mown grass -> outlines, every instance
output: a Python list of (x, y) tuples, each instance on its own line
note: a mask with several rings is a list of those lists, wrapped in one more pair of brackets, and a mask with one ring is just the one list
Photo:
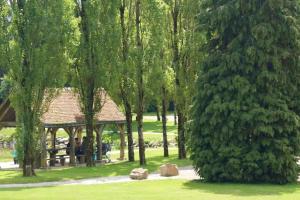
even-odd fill
[(300, 199), (300, 185), (295, 184), (282, 186), (274, 185), (254, 185), (232, 184), (207, 184), (194, 181), (172, 180), (166, 180), (162, 181), (140, 181), (125, 183), (121, 183), (98, 185), (85, 185), (63, 186), (36, 188), (26, 188), (0, 189), (1, 199), (10, 200), (27, 200), (25, 199), (36, 200), (44, 199), (51, 200), (63, 199), (66, 200), (79, 200), (83, 199), (88, 200), (103, 200), (107, 199), (114, 200), (173, 200), (246, 200), (296, 200)]
[[(51, 181), (74, 180), (87, 178), (98, 177), (116, 176), (123, 175), (128, 175), (132, 169), (136, 168), (140, 166), (138, 161), (134, 162), (129, 162), (125, 161), (120, 163), (110, 164), (89, 168), (83, 167), (75, 167), (54, 169), (48, 170), (37, 170), (37, 177), (22, 177), (21, 171), (0, 171), (0, 184), (23, 183), (27, 183), (40, 182)], [(170, 149), (170, 158), (164, 158), (162, 149), (146, 149), (147, 166), (143, 166), (151, 172), (157, 171), (160, 165), (167, 163), (173, 163), (179, 166), (184, 166), (191, 165), (191, 160), (177, 160), (177, 149), (173, 148), (174, 149)], [(135, 155), (137, 161), (138, 154), (136, 151)]]
[(2, 162), (6, 162), (13, 161), (12, 158), (11, 150), (7, 149), (0, 149), (0, 161)]

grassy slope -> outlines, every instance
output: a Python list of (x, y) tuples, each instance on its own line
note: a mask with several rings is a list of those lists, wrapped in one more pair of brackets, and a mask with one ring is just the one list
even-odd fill
[[(90, 168), (82, 167), (68, 168), (47, 170), (43, 170), (37, 171), (37, 177), (32, 177), (26, 178), (22, 177), (20, 171), (0, 171), (0, 184), (21, 183), (39, 182), (50, 181), (54, 181), (76, 179), (80, 179), (96, 177), (116, 176), (121, 175), (128, 175), (133, 168), (140, 167), (138, 162), (131, 163), (127, 162), (120, 162), (122, 163), (111, 164)], [(157, 171), (159, 166), (165, 163), (172, 163), (177, 164), (180, 166), (184, 166), (191, 165), (191, 161), (187, 160), (177, 160), (177, 149), (171, 149), (171, 155), (168, 159), (161, 156), (163, 154), (162, 149), (148, 149), (146, 152), (147, 162), (147, 166), (144, 166), (151, 172)], [(138, 155), (136, 152), (136, 158)]]
[(208, 184), (176, 180), (167, 180), (165, 181), (140, 181), (128, 183), (109, 184), (101, 185), (85, 185), (38, 188), (0, 189), (1, 199), (10, 200), (25, 200), (23, 199), (38, 200), (42, 199), (53, 200), (61, 199), (68, 200), (79, 200), (83, 199), (90, 200), (90, 199), (97, 200), (105, 199), (116, 200), (142, 200), (181, 200), (185, 199), (202, 200), (296, 200), (300, 199), (300, 185), (293, 185), (280, 186), (272, 185), (251, 185), (229, 184)]

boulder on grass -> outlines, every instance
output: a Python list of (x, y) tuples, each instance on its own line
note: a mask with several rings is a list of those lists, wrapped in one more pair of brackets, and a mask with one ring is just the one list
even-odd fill
[(130, 178), (136, 180), (140, 180), (147, 179), (148, 175), (148, 169), (138, 168), (134, 169), (133, 169), (130, 174)]
[(166, 177), (174, 176), (178, 176), (179, 174), (178, 168), (176, 164), (171, 164), (167, 163), (169, 164), (165, 164), (161, 166), (160, 167), (160, 175)]

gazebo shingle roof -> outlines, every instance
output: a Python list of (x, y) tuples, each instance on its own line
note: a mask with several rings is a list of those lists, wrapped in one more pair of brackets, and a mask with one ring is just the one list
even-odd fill
[[(80, 107), (78, 94), (74, 93), (71, 89), (63, 89), (52, 101), (49, 105), (48, 109), (43, 115), (41, 120), (45, 127), (55, 127), (76, 126), (80, 126), (84, 125), (85, 121), (84, 115), (81, 111)], [(103, 95), (102, 102), (104, 102), (103, 106), (100, 112), (96, 114), (95, 119), (95, 124), (114, 123), (125, 123), (125, 118), (124, 114), (120, 111), (118, 107), (107, 93)], [(4, 121), (1, 119), (0, 123)]]

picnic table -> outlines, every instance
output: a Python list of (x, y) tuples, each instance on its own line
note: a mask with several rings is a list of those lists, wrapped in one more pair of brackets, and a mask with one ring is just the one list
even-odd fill
[(53, 148), (47, 149), (48, 152), (50, 156), (50, 158), (46, 160), (50, 160), (49, 161), (50, 166), (55, 166), (57, 159), (63, 167), (65, 164), (65, 159), (70, 156), (69, 155), (63, 154), (57, 155), (58, 152), (64, 150), (64, 152), (67, 148), (68, 147), (65, 147), (61, 148)]

